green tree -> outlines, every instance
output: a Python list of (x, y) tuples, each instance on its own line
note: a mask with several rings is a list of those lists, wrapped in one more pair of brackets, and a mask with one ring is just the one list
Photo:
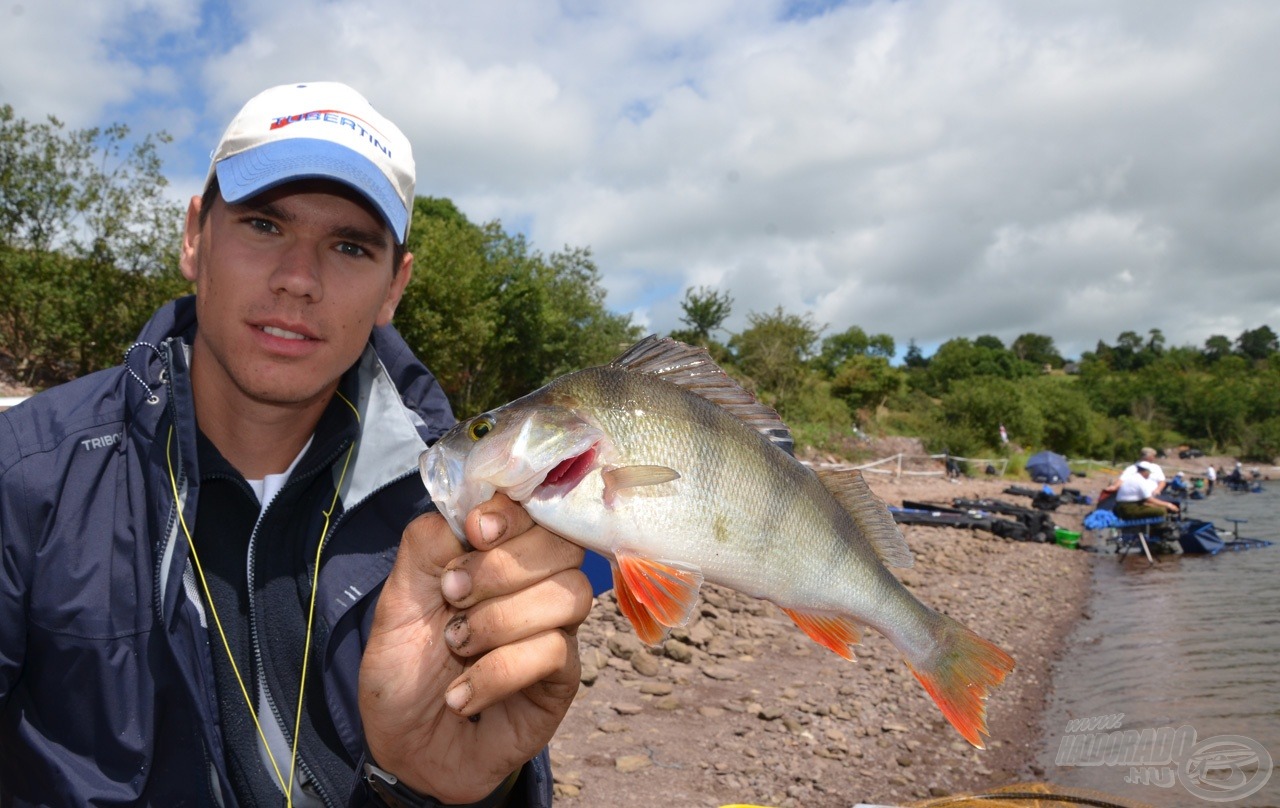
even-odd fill
[(1158, 357), (1164, 353), (1166, 341), (1161, 329), (1155, 328), (1149, 330), (1148, 335), (1148, 339), (1145, 346), (1146, 350), (1155, 357)]
[(910, 339), (907, 350), (904, 355), (904, 366), (913, 370), (922, 370), (928, 366), (929, 359), (924, 356), (922, 351), (914, 339)]
[(1280, 350), (1280, 341), (1275, 333), (1269, 326), (1263, 325), (1258, 328), (1244, 331), (1237, 339), (1236, 344), (1238, 353), (1246, 358), (1257, 361), (1265, 360), (1271, 355)]
[(415, 275), (396, 314), (396, 325), (412, 348), (427, 360), (459, 416), (468, 416), (517, 398), (562, 374), (610, 360), (640, 335), (627, 316), (607, 311), (597, 269), (586, 249), (572, 249), (546, 256), (530, 249), (523, 237), (507, 235), (497, 221), (475, 226), (447, 200), (417, 198), (408, 249), (415, 254)]
[(1018, 358), (1039, 367), (1048, 366), (1055, 368), (1060, 368), (1066, 363), (1055, 346), (1053, 338), (1046, 335), (1031, 333), (1024, 333), (1015, 339), (1010, 348), (1011, 352)]
[(1042, 445), (1044, 430), (1044, 418), (1026, 386), (1004, 378), (984, 376), (956, 380), (940, 402), (940, 429), (930, 441), (932, 449), (948, 451), (955, 454), (972, 454), (994, 446), (1000, 424), (1004, 423), (1011, 437), (1021, 443), (1031, 445)]
[(1268, 463), (1274, 463), (1280, 455), (1280, 417), (1274, 417), (1264, 421), (1247, 425), (1241, 441), (1241, 458), (1247, 460)]
[(881, 357), (887, 361), (894, 356), (896, 347), (892, 336), (885, 334), (868, 335), (861, 327), (854, 325), (843, 332), (823, 338), (817, 365), (829, 376), (833, 376), (839, 367), (852, 357)]
[(1006, 379), (1018, 379), (1034, 375), (1039, 372), (1037, 367), (1016, 357), (1011, 351), (978, 346), (966, 338), (954, 338), (942, 344), (929, 361), (927, 368), (913, 382), (932, 395), (939, 396), (946, 392), (955, 382), (976, 377), (989, 376)]
[(1184, 376), (1181, 381), (1182, 394), (1173, 411), (1178, 429), (1188, 436), (1205, 439), (1211, 447), (1239, 442), (1243, 435), (1249, 407), (1248, 377), (1230, 377), (1222, 375), (1197, 373)]
[(797, 391), (808, 373), (807, 366), (813, 355), (820, 331), (808, 313), (802, 316), (786, 312), (779, 306), (773, 313), (762, 314), (754, 312), (748, 315), (749, 327), (731, 338), (730, 343), (739, 369), (753, 380), (759, 392), (768, 392), (775, 398), (778, 408), (785, 415), (787, 399)]
[(177, 269), (182, 210), (167, 199), (157, 146), (171, 140), (163, 131), (131, 144), (126, 125), (70, 130), (54, 117), (36, 124), (16, 116), (9, 105), (0, 107), (0, 351), (9, 357), (15, 372), (27, 383), (52, 383), (119, 362), (121, 354), (156, 306), (189, 288)]
[(725, 321), (731, 313), (733, 300), (727, 292), (721, 292), (710, 287), (700, 286), (695, 289), (691, 287), (686, 289), (681, 305), (684, 315), (680, 318), (689, 328), (673, 332), (671, 336), (683, 342), (706, 347), (712, 342), (712, 333), (721, 329)]
[(863, 411), (873, 413), (891, 397), (897, 394), (905, 384), (903, 372), (890, 366), (888, 358), (877, 355), (853, 355), (846, 359), (837, 369), (832, 382), (832, 393), (844, 400), (851, 412), (856, 413)]
[(1105, 419), (1091, 407), (1087, 396), (1074, 379), (1048, 376), (1041, 376), (1029, 381), (1026, 386), (1034, 404), (1039, 411), (1043, 424), (1041, 444), (1045, 448), (1069, 456), (1097, 456), (1107, 448)]
[(1205, 341), (1203, 355), (1207, 362), (1212, 363), (1217, 361), (1231, 354), (1232, 348), (1232, 343), (1230, 339), (1222, 335), (1212, 335)]

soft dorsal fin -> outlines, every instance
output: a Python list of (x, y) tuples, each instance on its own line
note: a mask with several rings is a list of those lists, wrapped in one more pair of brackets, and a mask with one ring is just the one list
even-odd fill
[(821, 482), (851, 516), (863, 536), (870, 542), (878, 556), (886, 565), (894, 567), (913, 567), (913, 559), (910, 549), (883, 501), (870, 490), (860, 471), (820, 469), (815, 471)]
[(775, 410), (761, 403), (720, 368), (705, 349), (688, 345), (669, 338), (650, 335), (634, 345), (610, 363), (610, 367), (656, 376), (680, 386), (725, 409), (789, 454), (794, 454), (794, 442), (789, 429)]

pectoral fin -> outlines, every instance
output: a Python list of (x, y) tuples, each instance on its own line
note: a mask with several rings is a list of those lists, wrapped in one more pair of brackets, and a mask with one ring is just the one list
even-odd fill
[[(660, 625), (668, 627), (682, 626), (688, 623), (696, 603), (703, 577), (698, 568), (676, 562), (652, 559), (624, 550), (615, 555), (618, 571), (614, 578), (620, 604), (628, 599), (642, 606), (645, 613)], [(628, 615), (640, 636), (642, 630), (632, 615)]]
[(681, 475), (673, 469), (658, 465), (632, 465), (605, 470), (601, 475), (604, 485), (604, 503), (611, 505), (619, 495), (627, 493), (627, 489), (656, 485), (677, 480)]

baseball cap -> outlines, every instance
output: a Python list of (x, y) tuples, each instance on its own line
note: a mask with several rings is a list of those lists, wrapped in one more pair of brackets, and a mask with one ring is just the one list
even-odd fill
[(275, 86), (251, 98), (233, 119), (211, 155), (211, 163), (205, 185), (206, 189), (216, 173), (223, 200), (235, 204), (281, 184), (302, 179), (331, 179), (346, 184), (362, 194), (380, 212), (401, 244), (407, 237), (414, 197), (415, 167), (409, 141), (396, 125), (376, 111), (362, 95), (345, 84), (334, 82), (313, 82)]
[(1154, 470), (1153, 464), (1144, 461), (1140, 461), (1135, 464), (1136, 468), (1140, 470), (1144, 470), (1150, 472)]

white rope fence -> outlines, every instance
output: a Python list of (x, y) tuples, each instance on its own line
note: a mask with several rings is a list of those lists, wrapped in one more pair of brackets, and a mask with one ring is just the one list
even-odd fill
[[(1003, 476), (1008, 466), (1008, 458), (969, 458), (953, 455), (942, 454), (924, 455), (909, 455), (905, 453), (898, 453), (887, 457), (860, 464), (820, 463), (810, 463), (811, 467), (835, 470), (857, 470), (867, 473), (889, 475), (896, 477), (910, 476), (933, 477), (941, 477), (947, 475), (946, 464), (948, 460), (973, 464), (981, 468), (994, 467), (998, 475)], [(917, 470), (903, 467), (905, 464), (918, 463), (922, 461), (940, 461), (944, 464), (942, 469)]]
[(1083, 458), (1081, 459), (1068, 459), (1067, 461), (1070, 468), (1074, 471), (1079, 467), (1083, 467), (1085, 473), (1091, 472), (1096, 469), (1114, 473), (1129, 464), (1125, 463), (1118, 464), (1111, 462)]

